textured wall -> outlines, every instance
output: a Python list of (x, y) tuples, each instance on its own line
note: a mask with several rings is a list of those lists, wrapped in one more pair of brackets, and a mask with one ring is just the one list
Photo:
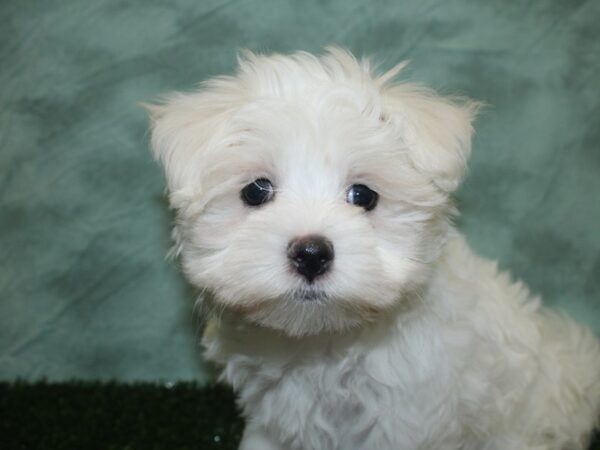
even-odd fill
[(600, 331), (600, 33), (600, 1), (417, 0), (407, 1), (310, 0), (298, 1), (97, 0), (1, 1), (0, 6), (0, 378), (50, 378), (191, 379), (206, 376), (197, 349), (196, 320), (192, 314), (194, 292), (185, 285), (174, 265), (163, 259), (169, 245), (168, 229), (171, 218), (163, 199), (163, 177), (147, 151), (147, 120), (137, 102), (148, 101), (165, 91), (189, 88), (206, 77), (233, 70), (237, 49), (319, 51), (325, 44), (338, 43), (360, 54), (373, 54), (385, 68), (407, 57), (413, 61), (406, 75), (447, 92), (468, 95), (490, 105), (478, 122), (471, 172), (458, 198), (463, 214), (459, 222), (474, 247), (526, 281), (548, 303), (562, 307)]

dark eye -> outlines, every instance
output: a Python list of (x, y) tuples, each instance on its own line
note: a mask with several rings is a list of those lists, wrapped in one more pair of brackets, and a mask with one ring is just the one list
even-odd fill
[(274, 195), (274, 190), (271, 181), (265, 178), (259, 178), (244, 187), (241, 191), (241, 197), (244, 202), (245, 203), (250, 206), (258, 206), (271, 200)]
[(378, 198), (378, 194), (365, 185), (361, 184), (354, 184), (348, 188), (346, 195), (346, 201), (351, 204), (362, 207), (367, 211), (374, 209), (377, 204)]

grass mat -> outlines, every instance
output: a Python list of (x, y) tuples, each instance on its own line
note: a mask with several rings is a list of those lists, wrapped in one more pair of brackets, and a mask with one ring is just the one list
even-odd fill
[(41, 383), (31, 384), (19, 382), (15, 383), (0, 383), (0, 450), (16, 449), (31, 450), (36, 449), (121, 450), (175, 449), (230, 450), (237, 449), (244, 425), (235, 407), (233, 393), (226, 387), (218, 385), (203, 387), (193, 383), (178, 383), (171, 387), (155, 384), (132, 384), (77, 382), (73, 383)]
[[(65, 449), (90, 450), (197, 450), (236, 450), (244, 427), (236, 407), (232, 390), (222, 385), (200, 386), (194, 383), (179, 383), (172, 385), (77, 382), (67, 383), (0, 383), (0, 450), (61, 450)], [(589, 450), (600, 450), (600, 442), (597, 438)]]

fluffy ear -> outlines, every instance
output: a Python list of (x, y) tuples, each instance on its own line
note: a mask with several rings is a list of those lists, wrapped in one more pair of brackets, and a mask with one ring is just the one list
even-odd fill
[(383, 88), (384, 106), (392, 121), (400, 128), (402, 136), (409, 150), (411, 160), (416, 169), (430, 177), (433, 183), (446, 193), (450, 193), (457, 189), (464, 175), (471, 148), (471, 140), (473, 132), (472, 123), (482, 104), (470, 100), (458, 98), (445, 98), (426, 88), (413, 84), (398, 84)]
[(144, 105), (150, 115), (151, 127), (151, 144), (154, 155), (164, 168), (171, 200), (174, 206), (178, 207), (176, 199), (189, 197), (201, 191), (201, 172), (205, 155), (210, 152), (225, 123), (229, 113), (234, 106), (237, 93), (232, 91), (233, 83), (224, 78), (204, 85), (196, 92), (171, 94), (157, 104)]

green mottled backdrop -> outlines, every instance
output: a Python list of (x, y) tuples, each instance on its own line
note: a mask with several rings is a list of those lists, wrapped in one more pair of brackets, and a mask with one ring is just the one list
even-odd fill
[(464, 215), (459, 222), (474, 247), (523, 279), (550, 304), (560, 306), (600, 332), (600, 1), (449, 0), (375, 1), (341, 0), (265, 1), (51, 0), (0, 1), (0, 378), (103, 378), (168, 380), (206, 378), (197, 347), (196, 319), (192, 315), (194, 292), (185, 285), (174, 264), (165, 261), (170, 215), (163, 200), (163, 176), (148, 154), (147, 118), (137, 102), (148, 101), (165, 91), (189, 88), (206, 77), (232, 71), (237, 50), (244, 47), (262, 51), (319, 50), (329, 42), (346, 46), (358, 54), (372, 54), (386, 67), (406, 58), (413, 60), (406, 76), (425, 82), (445, 92), (470, 96), (490, 104), (478, 122), (471, 172), (458, 197)]

